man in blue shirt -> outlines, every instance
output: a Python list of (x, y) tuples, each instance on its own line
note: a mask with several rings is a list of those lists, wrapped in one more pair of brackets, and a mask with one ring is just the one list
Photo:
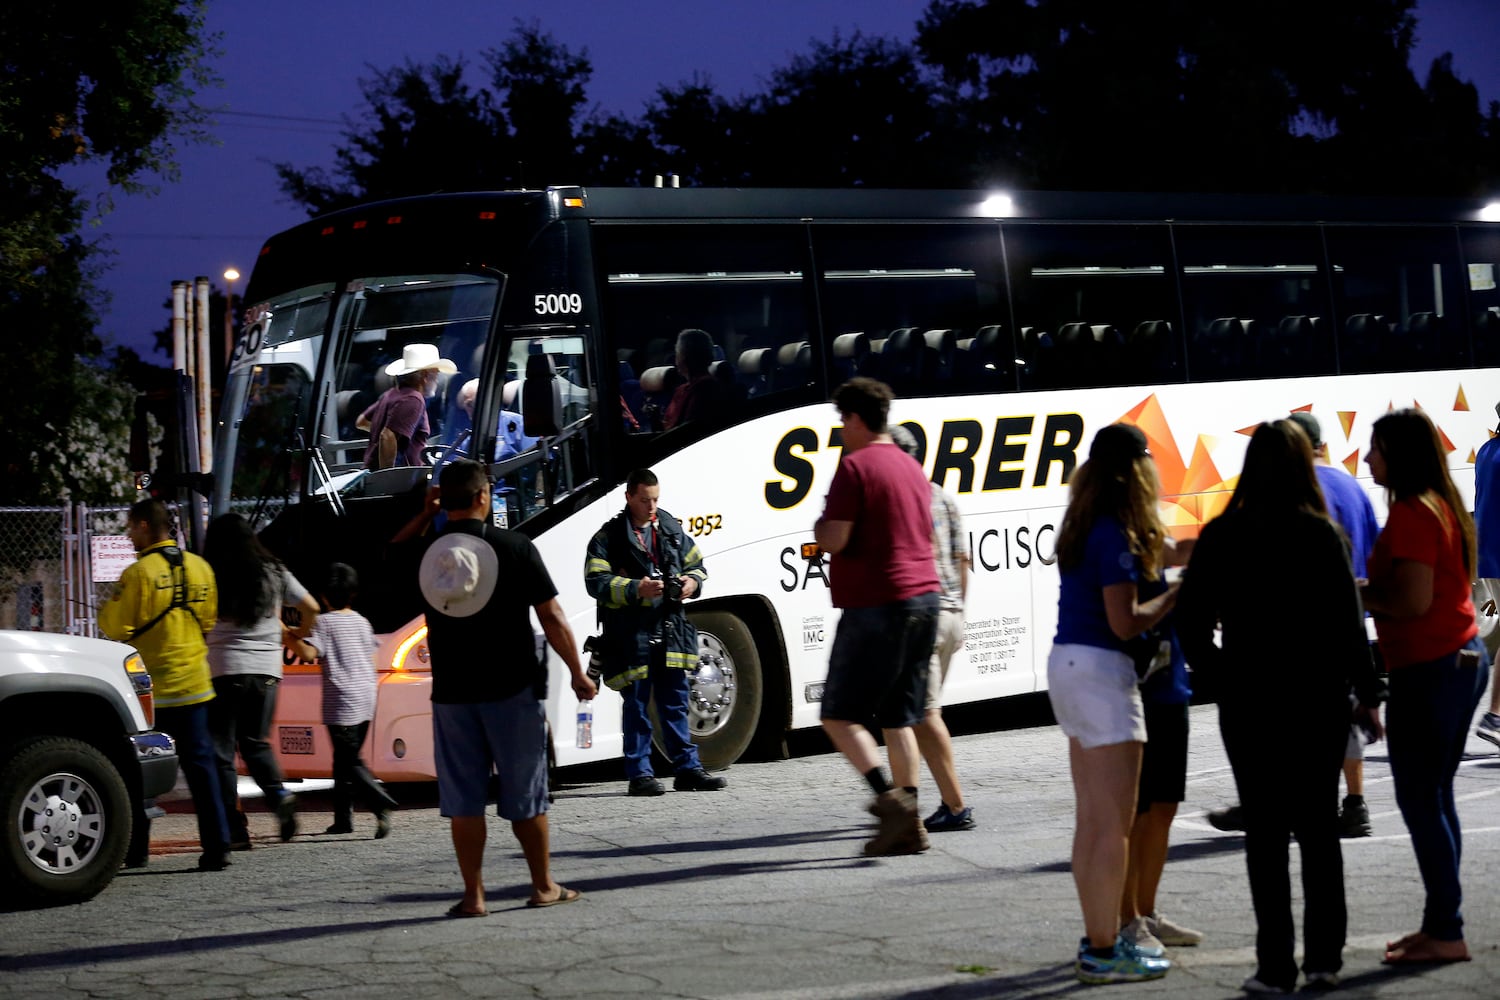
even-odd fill
[[(1475, 503), (1474, 516), (1478, 541), (1478, 566), (1475, 603), (1483, 626), (1486, 619), (1496, 614), (1494, 603), (1500, 592), (1500, 436), (1492, 436), (1478, 451), (1475, 461)], [(1477, 735), (1500, 747), (1500, 680), (1492, 686), (1489, 705), (1477, 729)], [(1487, 636), (1486, 642), (1493, 651), (1492, 639)], [(1496, 413), (1500, 417), (1500, 404), (1496, 404)]]

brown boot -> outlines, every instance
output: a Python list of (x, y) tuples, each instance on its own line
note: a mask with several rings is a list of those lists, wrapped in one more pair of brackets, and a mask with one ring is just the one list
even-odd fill
[(863, 853), (868, 856), (882, 856), (920, 853), (928, 849), (929, 843), (919, 817), (916, 798), (900, 788), (881, 792), (869, 809), (880, 820), (876, 837), (865, 844)]

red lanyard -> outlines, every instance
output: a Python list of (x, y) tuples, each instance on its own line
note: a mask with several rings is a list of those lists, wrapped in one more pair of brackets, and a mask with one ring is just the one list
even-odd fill
[(637, 539), (645, 550), (652, 565), (656, 566), (658, 562), (655, 550), (656, 535), (655, 530), (655, 521), (648, 522), (649, 542), (646, 534), (632, 524), (632, 528)]

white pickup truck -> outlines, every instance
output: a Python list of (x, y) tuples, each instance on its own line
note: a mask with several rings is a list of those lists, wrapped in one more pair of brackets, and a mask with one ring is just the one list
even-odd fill
[(129, 646), (111, 641), (37, 632), (0, 630), (0, 906), (77, 902), (91, 898), (107, 886), (129, 854), (134, 862), (144, 860), (147, 847), (143, 824), (136, 824), (150, 800), (174, 787), (179, 766), (172, 739), (151, 729), (154, 717), (151, 680), (138, 654)]

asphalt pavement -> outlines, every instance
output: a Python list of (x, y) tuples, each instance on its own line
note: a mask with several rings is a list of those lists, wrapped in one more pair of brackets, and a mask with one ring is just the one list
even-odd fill
[[(1175, 827), (1158, 906), (1173, 919), (1206, 932), (1202, 946), (1170, 950), (1175, 969), (1162, 981), (1110, 987), (1081, 987), (1071, 970), (1082, 923), (1069, 869), (1072, 805), (1064, 739), (1054, 725), (963, 735), (954, 741), (959, 771), (979, 825), (975, 830), (935, 835), (925, 855), (871, 860), (860, 855), (871, 826), (863, 783), (841, 758), (827, 752), (733, 767), (728, 791), (633, 799), (599, 771), (565, 773), (551, 815), (554, 877), (584, 894), (567, 906), (528, 910), (526, 872), (507, 824), (492, 819), (486, 865), (490, 917), (470, 921), (444, 918), (461, 889), (445, 822), (436, 813), (431, 786), (397, 788), (405, 804), (388, 839), (375, 841), (371, 817), (359, 814), (354, 836), (322, 836), (331, 818), (325, 792), (303, 788), (302, 836), (282, 845), (270, 812), (252, 813), (253, 848), (222, 873), (197, 873), (192, 816), (177, 806), (153, 827), (153, 856), (146, 870), (126, 871), (88, 904), (0, 914), (0, 996), (218, 998), (544, 997), (549, 998), (938, 998), (1045, 997), (1095, 990), (1154, 997), (1231, 998), (1254, 969), (1254, 929), (1239, 837), (1209, 828), (1203, 813), (1235, 799), (1212, 707), (1194, 708), (1188, 796)], [(1379, 964), (1384, 944), (1419, 924), (1423, 891), (1395, 803), (1382, 744), (1371, 748), (1366, 788), (1376, 835), (1343, 843), (1350, 918), (1343, 997), (1495, 997), (1500, 994), (1500, 898), (1491, 888), (1500, 867), (1500, 760), (1492, 746), (1473, 737), (1456, 785), (1463, 819), (1470, 964), (1394, 969)], [(938, 804), (929, 782), (922, 791), (924, 813)]]

